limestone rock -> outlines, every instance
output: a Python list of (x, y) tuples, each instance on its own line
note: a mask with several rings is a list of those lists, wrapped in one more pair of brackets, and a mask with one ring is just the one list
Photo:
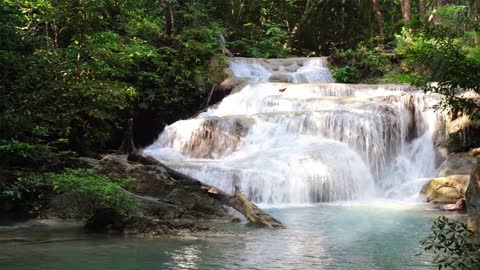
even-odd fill
[(468, 215), (468, 220), (467, 225), (468, 229), (476, 233), (480, 233), (480, 166), (478, 166), (472, 173), (470, 177), (470, 182), (466, 194), (466, 204)]
[(103, 158), (97, 167), (97, 171), (114, 177), (123, 178), (132, 178), (136, 180), (134, 184), (132, 196), (138, 196), (142, 201), (146, 209), (147, 214), (156, 216), (163, 219), (180, 218), (186, 217), (200, 219), (221, 219), (230, 217), (223, 205), (211, 198), (206, 194), (198, 192), (187, 185), (183, 185), (170, 177), (164, 168), (160, 166), (150, 165), (131, 164), (123, 160), (116, 156), (110, 155)]
[(280, 83), (291, 83), (293, 82), (293, 78), (290, 74), (281, 72), (279, 72), (271, 75), (268, 79), (269, 82)]
[(217, 91), (222, 91), (226, 94), (234, 93), (239, 91), (240, 90), (247, 84), (248, 80), (247, 78), (239, 78), (234, 76), (230, 76), (232, 77), (229, 77), (221, 83), (219, 89), (218, 87)]
[(439, 174), (439, 177), (444, 177), (452, 175), (470, 175), (471, 173), (479, 163), (477, 158), (473, 157), (467, 153), (451, 153), (447, 158), (445, 162), (442, 167), (442, 169)]
[(470, 117), (464, 115), (460, 117), (459, 117), (454, 120), (449, 122), (448, 125), (448, 133), (451, 134), (457, 133), (467, 128), (475, 127), (479, 127), (480, 125), (480, 121), (475, 121), (470, 119)]
[(446, 177), (441, 177), (430, 180), (427, 184), (425, 184), (421, 191), (421, 194), (426, 195), (427, 202), (439, 203), (454, 204), (464, 197), (469, 180), (469, 175), (453, 175)]
[(480, 148), (474, 148), (470, 150), (469, 153), (470, 156), (475, 157), (480, 156)]

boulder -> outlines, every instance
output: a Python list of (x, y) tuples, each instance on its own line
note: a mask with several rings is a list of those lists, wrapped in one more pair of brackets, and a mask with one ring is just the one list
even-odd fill
[(459, 200), (464, 198), (466, 190), (469, 180), (469, 175), (452, 175), (447, 177), (441, 177), (433, 179), (423, 186), (421, 193), (426, 196), (427, 202), (449, 204), (456, 204)]
[[(198, 193), (209, 197), (224, 205), (234, 209), (243, 215), (251, 224), (269, 228), (285, 228), (285, 225), (281, 222), (262, 210), (248, 199), (244, 194), (240, 192), (239, 188), (235, 186), (235, 194), (229, 194), (218, 188), (211, 186), (171, 168), (150, 156), (143, 156), (143, 151), (138, 151), (130, 154), (129, 153), (128, 160), (132, 162), (139, 162), (140, 164), (147, 165), (159, 166), (165, 169), (169, 175), (174, 180), (181, 186), (187, 188), (190, 194)], [(185, 194), (187, 197), (189, 194)]]
[(147, 215), (152, 215), (162, 219), (192, 218), (209, 220), (216, 219), (231, 219), (231, 217), (221, 203), (209, 197), (208, 195), (191, 188), (190, 186), (182, 184), (170, 177), (166, 170), (162, 166), (151, 165), (131, 164), (117, 156), (109, 155), (102, 159), (96, 168), (98, 172), (119, 178), (131, 178), (136, 180), (130, 195), (142, 201)]
[(218, 229), (206, 226), (199, 225), (194, 223), (190, 221), (176, 221), (172, 220), (168, 221), (156, 219), (145, 217), (130, 217), (125, 220), (123, 230), (124, 233), (130, 235), (138, 235), (154, 237), (154, 236), (175, 235), (179, 235), (183, 233), (189, 233), (205, 231), (218, 231)]
[(446, 160), (442, 166), (442, 169), (439, 174), (439, 177), (446, 177), (452, 175), (470, 175), (477, 165), (479, 163), (477, 158), (472, 156), (467, 153), (453, 153), (448, 156)]
[(214, 91), (219, 91), (227, 95), (231, 93), (235, 93), (242, 89), (248, 82), (248, 78), (239, 78), (234, 76), (230, 76), (232, 77), (229, 77), (220, 84), (220, 86)]
[(468, 154), (473, 157), (475, 157), (480, 156), (480, 148), (474, 148), (470, 149), (470, 150)]
[(271, 75), (268, 79), (269, 82), (280, 83), (292, 83), (294, 78), (289, 74), (287, 73), (279, 72)]
[[(154, 158), (142, 155), (142, 151), (137, 151), (128, 155), (128, 161), (118, 156), (110, 155), (103, 158), (96, 168), (98, 172), (119, 178), (132, 178), (136, 180), (134, 186), (131, 191), (123, 190), (127, 195), (140, 201), (144, 211), (135, 217), (144, 218), (141, 224), (147, 223), (147, 228), (154, 227), (153, 232), (158, 229), (156, 218), (162, 223), (173, 221), (210, 221), (214, 220), (229, 221), (238, 221), (234, 217), (228, 214), (226, 206), (231, 207), (245, 216), (250, 223), (264, 227), (273, 228), (286, 228), (283, 224), (250, 202), (246, 196), (237, 190), (232, 196), (217, 188), (190, 177), (167, 166)], [(92, 224), (109, 224), (109, 215), (101, 213), (99, 222), (92, 220)]]

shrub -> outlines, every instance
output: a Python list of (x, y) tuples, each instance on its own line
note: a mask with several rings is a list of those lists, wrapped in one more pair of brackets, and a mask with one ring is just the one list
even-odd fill
[(42, 174), (16, 170), (14, 171), (4, 170), (0, 172), (2, 176), (2, 181), (0, 181), (0, 212), (12, 214), (16, 217), (34, 217), (41, 213), (45, 208), (48, 203), (48, 198), (51, 191), (51, 186), (45, 180)]
[(62, 173), (48, 174), (47, 177), (51, 184), (54, 191), (61, 194), (60, 204), (63, 211), (67, 217), (79, 220), (85, 218), (91, 217), (96, 211), (104, 209), (111, 209), (121, 215), (128, 215), (133, 213), (137, 210), (138, 204), (136, 200), (128, 196), (123, 189), (127, 187), (131, 183), (131, 179), (113, 179), (107, 176), (97, 174), (93, 169), (68, 169)]
[(0, 159), (0, 165), (15, 166), (33, 167), (51, 162), (54, 159), (69, 156), (74, 156), (74, 152), (66, 150), (59, 150), (64, 143), (61, 139), (53, 142), (47, 143), (40, 141), (32, 143), (13, 139), (9, 140), (0, 140), (0, 155), (3, 159)]
[(340, 79), (346, 79), (345, 74), (353, 73), (348, 77), (348, 83), (349, 82), (354, 83), (362, 80), (381, 77), (391, 69), (392, 65), (388, 55), (378, 52), (376, 48), (371, 48), (361, 43), (355, 50), (349, 49), (348, 50), (334, 49), (330, 59), (335, 66), (339, 66), (339, 69), (338, 82), (347, 82)]
[(360, 77), (360, 73), (358, 69), (354, 67), (350, 66), (347, 65), (347, 66), (336, 69), (333, 73), (333, 76), (336, 82), (341, 83), (354, 83), (358, 81)]
[(438, 269), (460, 269), (464, 270), (473, 269), (480, 269), (480, 244), (478, 244), (473, 240), (476, 236), (468, 231), (465, 224), (456, 220), (451, 220), (443, 216), (433, 222), (432, 231), (428, 237), (420, 242), (425, 251), (432, 252), (434, 253), (433, 263), (438, 266)]

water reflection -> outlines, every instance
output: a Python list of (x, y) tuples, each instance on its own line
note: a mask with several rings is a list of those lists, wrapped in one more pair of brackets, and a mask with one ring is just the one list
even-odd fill
[(0, 242), (0, 261), (1, 269), (16, 270), (44, 269), (53, 270), (110, 270), (141, 270), (146, 269), (179, 270), (196, 269), (203, 270), (238, 269), (259, 269), (264, 270), (275, 269), (310, 269), (331, 270), (335, 269), (362, 270), (382, 269), (403, 270), (433, 269), (429, 263), (431, 259), (430, 255), (414, 256), (422, 250), (418, 242), (430, 231), (431, 219), (441, 213), (410, 206), (401, 207), (366, 205), (344, 205), (322, 204), (317, 206), (277, 209), (269, 209), (270, 212), (288, 225), (286, 230), (277, 230), (260, 229), (238, 224), (227, 227), (232, 234), (217, 236), (207, 236), (196, 239), (160, 239), (146, 240), (135, 238), (84, 237), (74, 241), (68, 241), (74, 234), (62, 236), (52, 232), (43, 233), (36, 229), (28, 232), (0, 232), (0, 238), (13, 237), (23, 237), (33, 240), (26, 242)]
[(167, 264), (167, 266), (171, 266), (175, 269), (198, 269), (198, 267), (200, 260), (201, 251), (197, 245), (185, 247), (174, 252), (166, 252), (172, 257), (172, 262)]

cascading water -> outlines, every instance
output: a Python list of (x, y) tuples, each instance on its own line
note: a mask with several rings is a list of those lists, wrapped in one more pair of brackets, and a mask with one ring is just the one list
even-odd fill
[(236, 77), (247, 79), (251, 82), (239, 92), (226, 97), (220, 104), (192, 119), (179, 121), (167, 127), (156, 142), (145, 150), (146, 153), (187, 174), (230, 192), (237, 186), (255, 202), (271, 204), (296, 204), (326, 201), (351, 200), (361, 200), (374, 198), (409, 199), (418, 192), (425, 178), (434, 176), (437, 168), (434, 134), (442, 131), (443, 116), (428, 108), (439, 100), (439, 96), (427, 95), (403, 85), (357, 85), (335, 84), (323, 58), (300, 58), (268, 60), (241, 58), (231, 58), (230, 68)]

